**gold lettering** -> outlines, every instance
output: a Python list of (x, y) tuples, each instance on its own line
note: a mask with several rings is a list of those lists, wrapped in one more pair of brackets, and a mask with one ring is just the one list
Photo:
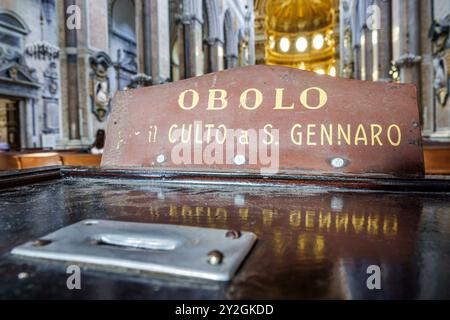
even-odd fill
[[(181, 108), (185, 110), (191, 110), (196, 107), (199, 101), (199, 96), (198, 92), (192, 89), (190, 89), (183, 91), (179, 96), (178, 103), (180, 107)], [(191, 106), (187, 107), (185, 105), (185, 97), (188, 92), (191, 92), (192, 94), (192, 99)]]
[[(372, 139), (371, 140), (371, 145), (374, 146), (375, 144), (375, 139), (377, 140), (379, 145), (382, 146), (383, 144), (379, 138), (379, 134), (380, 135), (382, 131), (382, 127), (380, 125), (376, 124), (371, 124), (371, 135)], [(378, 129), (376, 133), (375, 132), (374, 128), (377, 128)]]
[[(209, 93), (208, 106), (207, 110), (222, 110), (226, 108), (228, 104), (228, 101), (226, 100), (227, 96), (227, 94), (226, 90), (220, 89), (209, 89)], [(221, 106), (219, 107), (215, 107), (215, 101), (219, 101), (221, 102)], [(215, 93), (219, 93), (220, 95), (218, 98)]]
[[(301, 126), (300, 124), (296, 124), (292, 127), (291, 132), (291, 139), (294, 144), (298, 145), (302, 145), (302, 135), (300, 129), (301, 131)], [(296, 131), (297, 136), (297, 140), (295, 137), (294, 134), (295, 129), (298, 129), (297, 133)]]
[[(313, 110), (319, 109), (324, 106), (327, 102), (327, 93), (322, 89), (318, 87), (312, 87), (303, 91), (300, 96), (300, 101), (305, 108)], [(310, 106), (308, 103), (308, 93), (312, 90), (314, 90), (318, 91), (319, 95), (319, 102), (317, 106)]]
[(207, 128), (207, 143), (210, 143), (211, 139), (211, 129), (214, 128), (214, 124), (205, 124), (205, 128)]
[[(181, 142), (184, 143), (188, 143), (190, 140), (191, 133), (192, 127), (192, 125), (188, 125), (188, 130), (186, 130), (186, 125), (184, 124), (182, 125), (181, 138)], [(185, 133), (185, 132), (187, 132), (186, 136)]]
[(342, 124), (338, 124), (338, 145), (341, 145), (341, 139), (342, 137), (349, 146), (351, 144), (351, 140), (350, 136), (351, 128), (349, 123), (347, 126), (347, 131), (346, 135), (345, 133), (341, 125)]
[(195, 132), (195, 140), (194, 138), (195, 143), (200, 144), (204, 143), (203, 142), (202, 132), (202, 128), (200, 124), (196, 122), (194, 130)]
[(307, 127), (307, 145), (317, 145), (316, 142), (311, 142), (310, 139), (312, 135), (313, 137), (316, 133), (311, 131), (311, 129), (316, 127), (316, 125), (314, 124), (308, 124)]
[[(357, 128), (357, 130), (355, 136), (355, 142), (354, 140), (355, 145), (359, 145), (358, 144), (361, 139), (364, 143), (364, 145), (367, 145), (367, 136), (363, 125), (361, 124), (359, 124)], [(360, 137), (361, 133), (363, 135)]]
[[(247, 110), (256, 110), (261, 105), (263, 100), (263, 96), (261, 92), (257, 89), (253, 88), (249, 88), (251, 89), (248, 89), (243, 92), (242, 93), (240, 97), (240, 106), (238, 107), (241, 107)], [(255, 100), (253, 106), (248, 106), (247, 103), (248, 97), (247, 97), (249, 92), (254, 92), (255, 96)]]
[(294, 105), (293, 103), (289, 106), (283, 106), (283, 94), (284, 88), (276, 88), (275, 105), (274, 111), (275, 110), (289, 110), (294, 109)]
[(172, 144), (177, 142), (177, 139), (173, 138), (172, 135), (172, 130), (177, 128), (179, 127), (175, 124), (173, 124), (169, 129), (169, 142), (172, 143)]
[(332, 138), (332, 133), (333, 125), (331, 124), (329, 124), (329, 130), (327, 133), (327, 129), (325, 125), (323, 123), (321, 126), (321, 145), (324, 145), (324, 136), (326, 136), (327, 140), (329, 145), (333, 145)]
[(272, 144), (274, 139), (273, 135), (270, 130), (269, 132), (268, 126), (271, 129), (274, 127), (270, 124), (266, 124), (263, 129), (266, 134), (270, 137), (270, 140), (268, 141), (265, 139), (262, 140), (263, 144), (269, 145)]
[(239, 143), (244, 144), (249, 144), (249, 142), (248, 131), (246, 130), (241, 130), (241, 133), (239, 137)]
[[(393, 124), (389, 126), (387, 132), (387, 136), (389, 141), (392, 146), (399, 146), (401, 142), (401, 130), (399, 126), (394, 124)], [(394, 128), (397, 130), (397, 141), (395, 142), (392, 140), (391, 135), (391, 129)]]
[[(221, 124), (222, 125), (219, 125), (217, 130), (216, 130), (216, 140), (218, 144), (224, 144), (226, 139), (227, 133), (227, 129), (225, 125)], [(222, 136), (222, 140), (220, 140), (218, 136), (220, 136), (217, 133), (219, 133), (219, 128), (221, 128), (223, 129)]]

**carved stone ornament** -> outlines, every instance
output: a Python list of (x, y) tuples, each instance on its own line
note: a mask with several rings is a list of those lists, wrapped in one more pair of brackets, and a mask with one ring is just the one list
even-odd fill
[(51, 62), (47, 68), (44, 73), (45, 87), (45, 95), (50, 97), (54, 97), (58, 92), (58, 77), (57, 66), (55, 62)]
[(438, 102), (441, 106), (445, 106), (449, 95), (449, 83), (448, 68), (446, 58), (446, 51), (450, 28), (450, 15), (447, 15), (445, 18), (439, 21), (434, 21), (431, 26), (429, 32), (429, 37), (433, 44), (433, 57), (434, 79), (433, 85), (435, 90), (435, 95)]
[(104, 121), (110, 110), (111, 95), (109, 81), (107, 74), (108, 68), (112, 66), (112, 62), (109, 56), (104, 52), (100, 52), (96, 54), (96, 56), (90, 58), (90, 64), (93, 71), (91, 74), (91, 79), (90, 92), (92, 108), (92, 112), (100, 122)]

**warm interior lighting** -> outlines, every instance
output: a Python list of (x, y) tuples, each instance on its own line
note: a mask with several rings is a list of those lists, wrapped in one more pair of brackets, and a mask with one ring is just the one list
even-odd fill
[(323, 69), (319, 68), (321, 69), (316, 69), (315, 71), (317, 74), (324, 75), (325, 73), (324, 69)]
[(302, 61), (299, 66), (300, 71), (301, 70), (305, 70), (305, 65)]
[(296, 41), (296, 48), (299, 52), (303, 52), (307, 49), (308, 45), (308, 42), (306, 38), (304, 37), (299, 37)]
[(322, 49), (322, 48), (324, 44), (324, 39), (322, 34), (318, 34), (314, 36), (313, 41), (313, 45), (314, 49), (318, 50)]
[(270, 35), (269, 39), (269, 43), (270, 49), (274, 49), (275, 45), (275, 41), (272, 35), (271, 37)]
[(337, 76), (336, 75), (336, 69), (333, 65), (329, 70), (329, 75), (333, 77)]
[(282, 52), (285, 52), (289, 51), (290, 46), (290, 42), (288, 38), (284, 37), (280, 39), (280, 48)]

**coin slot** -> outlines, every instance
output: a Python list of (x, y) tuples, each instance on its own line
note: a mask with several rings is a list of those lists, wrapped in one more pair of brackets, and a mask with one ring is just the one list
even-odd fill
[(179, 240), (172, 239), (159, 237), (139, 236), (134, 235), (112, 234), (103, 234), (95, 236), (91, 239), (91, 243), (98, 245), (104, 245), (117, 247), (138, 249), (160, 251), (170, 251), (174, 250), (181, 244)]

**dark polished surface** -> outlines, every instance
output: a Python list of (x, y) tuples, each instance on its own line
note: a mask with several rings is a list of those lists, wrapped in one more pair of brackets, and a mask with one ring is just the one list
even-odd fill
[[(107, 298), (182, 299), (325, 298), (351, 299), (410, 298), (450, 298), (450, 195), (443, 193), (394, 193), (342, 190), (314, 186), (300, 186), (296, 188), (271, 187), (167, 185), (136, 179), (94, 179), (83, 177), (67, 177), (6, 189), (0, 192), (0, 298)], [(13, 257), (8, 252), (15, 246), (44, 235), (65, 226), (87, 218), (94, 218), (153, 223), (164, 223), (252, 231), (258, 235), (258, 242), (231, 283), (226, 284), (147, 274), (133, 274), (122, 271), (82, 268), (82, 290), (69, 291), (66, 286), (66, 265)], [(381, 290), (367, 290), (367, 266), (376, 264), (381, 268)]]

